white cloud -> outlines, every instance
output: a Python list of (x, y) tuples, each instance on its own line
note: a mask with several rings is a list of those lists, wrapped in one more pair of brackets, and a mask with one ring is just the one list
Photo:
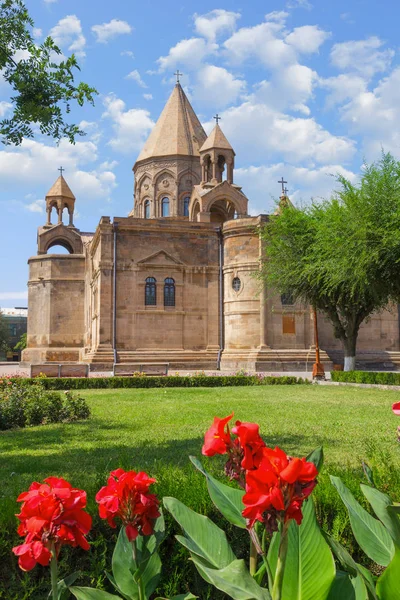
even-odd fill
[(194, 15), (194, 19), (195, 29), (198, 34), (212, 41), (215, 41), (219, 34), (223, 32), (228, 32), (230, 33), (234, 31), (236, 27), (236, 21), (240, 18), (241, 14), (221, 9), (216, 9), (204, 15)]
[(386, 151), (390, 151), (399, 156), (400, 152), (400, 67), (396, 67), (387, 78), (382, 79), (372, 91), (363, 90), (341, 109), (341, 117), (351, 132), (361, 135), (363, 140), (363, 149), (368, 161), (374, 159), (379, 155), (382, 146)]
[(147, 86), (145, 82), (143, 80), (138, 70), (136, 69), (132, 71), (126, 76), (126, 79), (130, 79), (136, 82), (139, 86), (143, 88), (147, 88)]
[(130, 34), (132, 31), (132, 27), (125, 21), (117, 19), (112, 19), (110, 22), (92, 26), (92, 31), (97, 37), (96, 41), (100, 43), (107, 43), (111, 39), (115, 38), (119, 35)]
[(274, 72), (270, 80), (266, 80), (257, 84), (254, 96), (258, 101), (261, 101), (269, 106), (281, 111), (287, 108), (308, 115), (311, 113), (306, 103), (312, 97), (314, 88), (318, 80), (317, 73), (305, 65), (297, 64), (292, 64)]
[(143, 96), (143, 98), (147, 100), (151, 100), (153, 99), (153, 95), (150, 93), (144, 93)]
[(9, 103), (5, 101), (0, 101), (0, 118), (3, 118), (9, 110), (10, 109), (12, 108), (12, 105)]
[(42, 33), (42, 29), (34, 27), (32, 31), (33, 37), (37, 39), (38, 38), (42, 37), (43, 31)]
[(45, 201), (41, 199), (38, 199), (26, 205), (24, 205), (26, 209), (27, 210), (31, 212), (44, 213), (45, 207)]
[(354, 142), (347, 138), (332, 135), (312, 118), (298, 118), (290, 116), (269, 107), (264, 104), (248, 101), (239, 106), (230, 108), (222, 114), (224, 131), (237, 153), (243, 157), (248, 156), (254, 156), (255, 147), (261, 163), (278, 155), (293, 163), (308, 161), (316, 162), (322, 164), (338, 164), (349, 161), (353, 156), (355, 151)]
[(198, 68), (206, 56), (215, 53), (218, 48), (218, 45), (214, 43), (208, 42), (201, 38), (183, 39), (170, 49), (169, 55), (160, 57), (157, 61), (160, 72), (174, 68), (178, 65), (181, 69), (185, 66), (192, 69)]
[[(19, 184), (32, 185), (39, 185), (43, 187), (43, 194), (47, 192), (58, 174), (57, 170), (60, 164), (64, 166), (66, 179), (77, 198), (82, 200), (101, 197), (107, 198), (116, 184), (115, 175), (110, 171), (99, 171), (90, 167), (87, 171), (82, 168), (87, 165), (91, 165), (97, 161), (98, 157), (97, 146), (92, 141), (78, 142), (74, 145), (70, 144), (67, 140), (62, 140), (58, 146), (52, 146), (33, 140), (24, 140), (20, 147), (13, 149), (0, 151), (0, 179), (10, 186)], [(46, 165), (45, 170), (42, 165)]]
[(56, 44), (62, 48), (66, 48), (70, 51), (81, 57), (85, 56), (84, 48), (86, 44), (86, 40), (83, 34), (80, 19), (75, 15), (68, 15), (59, 21), (50, 31), (50, 35)]
[(327, 89), (328, 93), (326, 97), (326, 107), (331, 108), (336, 105), (342, 104), (346, 101), (354, 98), (365, 91), (366, 91), (367, 85), (365, 79), (355, 74), (348, 74), (344, 73), (337, 76), (324, 79), (323, 78), (319, 79), (319, 83), (320, 87)]
[(244, 91), (246, 85), (245, 80), (237, 79), (228, 71), (224, 68), (211, 65), (206, 65), (199, 70), (197, 74), (197, 80), (193, 90), (193, 96), (199, 104), (205, 105), (209, 105), (216, 109), (220, 109), (236, 101), (240, 93)]
[(331, 34), (314, 25), (306, 25), (294, 29), (290, 34), (286, 36), (285, 41), (296, 49), (300, 53), (309, 54), (317, 52), (324, 41), (325, 41), (329, 38)]
[(105, 171), (111, 170), (115, 168), (118, 164), (118, 161), (114, 160), (110, 161), (104, 161), (104, 162), (100, 164), (99, 169)]
[(291, 9), (302, 8), (307, 10), (311, 10), (314, 6), (307, 0), (289, 0), (287, 3), (287, 7)]
[(50, 4), (58, 2), (58, 0), (45, 0), (43, 1), (47, 4)]
[(0, 292), (0, 300), (6, 300), (23, 299), (27, 299), (28, 297), (28, 292), (26, 291), (21, 291), (19, 292)]
[(110, 118), (113, 123), (114, 134), (109, 144), (113, 149), (123, 153), (128, 153), (140, 150), (154, 124), (150, 117), (149, 111), (142, 109), (132, 109), (126, 110), (125, 102), (111, 94), (105, 98), (104, 103), (106, 109), (102, 116), (105, 118)]
[(340, 70), (358, 72), (366, 77), (370, 78), (376, 73), (386, 71), (390, 64), (394, 55), (394, 51), (390, 49), (381, 50), (384, 42), (376, 36), (372, 36), (364, 40), (346, 42), (335, 44), (332, 48), (330, 56), (332, 64)]
[(278, 180), (283, 176), (288, 182), (288, 194), (292, 202), (298, 205), (310, 202), (311, 198), (328, 198), (337, 187), (335, 176), (339, 173), (355, 183), (357, 176), (352, 172), (345, 169), (339, 164), (331, 164), (317, 168), (313, 167), (309, 168), (295, 166), (291, 164), (281, 162), (272, 165), (252, 166), (235, 170), (235, 182), (242, 186), (244, 193), (250, 198), (250, 214), (271, 213), (275, 208), (275, 202), (280, 195), (281, 189)]
[(134, 54), (133, 52), (129, 50), (125, 50), (120, 53), (121, 56), (127, 56), (133, 59), (134, 59)]

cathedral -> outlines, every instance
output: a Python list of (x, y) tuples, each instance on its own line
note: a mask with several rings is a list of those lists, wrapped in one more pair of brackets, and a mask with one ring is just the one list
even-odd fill
[[(289, 294), (280, 296), (260, 285), (257, 275), (265, 255), (259, 232), (269, 215), (250, 216), (247, 196), (235, 182), (235, 152), (218, 123), (208, 137), (178, 82), (134, 165), (134, 207), (128, 216), (111, 218), (103, 215), (94, 233), (82, 232), (74, 226), (75, 197), (62, 174), (46, 195), (47, 223), (38, 229), (38, 253), (29, 259), (27, 347), (22, 356), (25, 363), (89, 363), (91, 370), (111, 370), (116, 363), (142, 364), (168, 363), (170, 369), (206, 369), (270, 371), (309, 370), (314, 360), (314, 328), (310, 307), (294, 303)], [(394, 367), (400, 363), (398, 311), (396, 307), (373, 316), (360, 330), (358, 356), (359, 362)], [(340, 342), (335, 338), (329, 321), (320, 314), (318, 324), (322, 363), (328, 368), (343, 361)], [(53, 254), (51, 248), (62, 245), (69, 254)], [(289, 202), (284, 194), (280, 201)]]

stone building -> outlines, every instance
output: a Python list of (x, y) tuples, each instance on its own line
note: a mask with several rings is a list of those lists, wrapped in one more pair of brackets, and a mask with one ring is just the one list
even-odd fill
[[(269, 216), (249, 216), (247, 198), (234, 179), (235, 153), (218, 123), (208, 137), (178, 82), (134, 166), (134, 208), (126, 217), (102, 217), (94, 233), (81, 233), (73, 224), (75, 198), (63, 176), (59, 177), (46, 196), (47, 222), (38, 232), (38, 253), (29, 259), (29, 301), (28, 346), (23, 355), (24, 362), (75, 361), (90, 363), (93, 369), (109, 368), (113, 363), (169, 362), (171, 368), (285, 370), (310, 368), (313, 361), (313, 324), (309, 307), (293, 304), (289, 296), (279, 297), (260, 287), (256, 277), (263, 251), (258, 230)], [(397, 310), (377, 314), (361, 330), (359, 347), (361, 360), (396, 363), (399, 349), (399, 324)], [(319, 323), (322, 358), (325, 363), (340, 361), (340, 343), (334, 338), (330, 324), (321, 317)], [(62, 245), (70, 254), (49, 254), (54, 245)], [(51, 224), (52, 211), (57, 213), (57, 223)], [(65, 209), (68, 213), (68, 224), (62, 223)]]

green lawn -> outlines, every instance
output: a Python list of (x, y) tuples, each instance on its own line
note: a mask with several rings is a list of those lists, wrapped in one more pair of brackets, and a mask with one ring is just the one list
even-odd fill
[[(396, 440), (396, 429), (400, 421), (391, 411), (391, 406), (399, 397), (397, 392), (351, 387), (303, 386), (232, 387), (231, 388), (86, 390), (81, 393), (89, 401), (93, 416), (87, 421), (73, 424), (58, 424), (12, 431), (0, 432), (0, 563), (0, 582), (0, 597), (22, 600), (42, 598), (47, 582), (37, 569), (33, 575), (21, 575), (10, 552), (12, 542), (17, 543), (15, 529), (16, 496), (32, 482), (53, 475), (63, 476), (88, 492), (90, 513), (95, 514), (94, 495), (105, 482), (109, 471), (118, 467), (144, 469), (159, 480), (155, 490), (161, 495), (173, 495), (200, 511), (210, 514), (216, 518), (206, 492), (202, 476), (193, 469), (188, 458), (191, 453), (200, 457), (203, 435), (215, 415), (225, 416), (234, 410), (236, 419), (258, 422), (264, 439), (270, 446), (279, 445), (290, 454), (304, 456), (317, 446), (323, 445), (326, 457), (324, 470), (314, 494), (321, 524), (354, 550), (353, 543), (345, 511), (329, 481), (328, 473), (340, 474), (355, 493), (362, 477), (361, 460), (366, 458), (373, 467), (380, 487), (389, 491), (394, 501), (400, 501), (400, 446)], [(96, 579), (89, 582), (97, 586), (109, 561), (112, 544), (108, 527), (96, 520), (94, 545), (87, 557), (73, 551), (77, 561), (87, 561), (86, 577), (97, 568)], [(181, 555), (171, 553), (166, 545), (166, 572), (162, 593), (177, 593), (187, 581), (195, 593), (198, 580), (193, 570), (183, 571)], [(223, 457), (202, 458), (212, 472), (222, 477)], [(200, 592), (201, 598), (218, 598), (212, 593)], [(173, 589), (168, 587), (172, 572), (175, 580)]]
[(355, 467), (366, 454), (371, 445), (376, 445), (380, 451), (389, 453), (395, 463), (400, 464), (400, 448), (395, 442), (398, 419), (391, 413), (391, 405), (398, 397), (397, 392), (346, 387), (307, 386), (272, 386), (268, 387), (196, 389), (116, 390), (86, 390), (82, 393), (89, 401), (92, 411), (92, 419), (76, 424), (58, 424), (0, 433), (0, 474), (2, 485), (0, 513), (4, 519), (15, 506), (14, 499), (32, 480), (39, 480), (49, 475), (64, 476), (77, 486), (81, 486), (91, 492), (102, 483), (107, 472), (117, 467), (143, 469), (158, 477), (161, 487), (181, 489), (181, 480), (192, 472), (188, 462), (188, 454), (200, 455), (203, 434), (210, 424), (214, 415), (225, 416), (234, 410), (237, 419), (258, 422), (263, 436), (270, 446), (279, 445), (289, 453), (303, 456), (319, 444), (324, 446), (327, 465), (347, 465)]

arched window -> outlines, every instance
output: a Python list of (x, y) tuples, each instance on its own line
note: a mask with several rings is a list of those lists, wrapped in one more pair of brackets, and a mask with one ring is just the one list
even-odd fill
[(169, 199), (168, 197), (164, 197), (162, 200), (162, 217), (169, 217)]
[(145, 288), (145, 305), (148, 306), (152, 306), (156, 305), (156, 279), (153, 277), (149, 277), (146, 279)]
[(183, 203), (183, 215), (186, 217), (190, 216), (189, 215), (189, 209), (190, 197), (185, 197)]
[(173, 278), (166, 278), (164, 281), (164, 306), (175, 306), (175, 282)]
[(150, 201), (148, 200), (146, 200), (144, 204), (144, 217), (145, 219), (149, 219), (150, 217)]
[(289, 292), (288, 292), (281, 295), (281, 304), (284, 306), (292, 306), (294, 303), (293, 295)]

